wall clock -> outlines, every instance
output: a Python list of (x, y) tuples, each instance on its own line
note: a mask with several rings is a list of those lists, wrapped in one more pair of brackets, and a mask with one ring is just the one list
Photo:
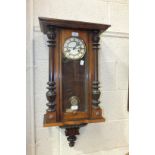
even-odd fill
[(100, 94), (98, 76), (98, 52), (99, 46), (100, 34), (110, 27), (110, 25), (90, 23), (86, 22), (72, 21), (49, 18), (39, 17), (40, 26), (43, 33), (47, 35), (48, 40), (49, 54), (49, 73), (48, 90), (46, 94), (47, 100), (47, 107), (48, 107), (44, 116), (44, 127), (60, 126), (61, 128), (65, 128), (65, 133), (69, 142), (69, 146), (74, 146), (76, 139), (76, 135), (79, 135), (79, 129), (89, 123), (105, 122), (105, 120), (102, 115), (102, 111), (99, 105), (100, 101), (99, 100)]

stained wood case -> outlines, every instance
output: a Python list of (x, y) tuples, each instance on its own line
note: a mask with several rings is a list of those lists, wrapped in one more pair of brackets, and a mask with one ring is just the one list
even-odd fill
[(99, 105), (100, 103), (99, 99), (100, 95), (98, 76), (98, 51), (99, 47), (100, 33), (103, 32), (111, 26), (111, 25), (90, 23), (84, 22), (64, 20), (49, 18), (39, 17), (40, 26), (43, 33), (47, 35), (47, 41), (49, 49), (49, 78), (46, 96), (48, 101), (47, 106), (48, 107), (44, 116), (44, 127), (57, 126), (67, 128), (65, 133), (68, 137), (69, 145), (74, 147), (74, 142), (76, 139), (75, 135), (79, 135), (79, 128), (89, 123), (101, 122), (105, 121), (102, 115), (102, 111)]

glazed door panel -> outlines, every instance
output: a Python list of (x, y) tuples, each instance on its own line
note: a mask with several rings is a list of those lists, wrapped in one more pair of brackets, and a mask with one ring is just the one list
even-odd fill
[[(63, 80), (61, 82), (61, 90), (62, 108), (63, 118), (66, 119), (70, 119), (87, 118), (88, 116), (89, 100), (88, 102), (89, 86), (89, 77), (88, 58), (89, 60), (88, 53), (88, 35), (86, 31), (82, 31), (70, 30), (65, 29), (61, 31), (61, 52), (60, 50), (61, 56), (61, 60), (60, 58), (61, 66), (61, 76)], [(86, 51), (84, 56), (81, 58), (77, 60), (73, 60), (69, 59), (64, 56), (64, 45), (67, 39), (71, 38), (73, 46), (76, 37), (83, 41), (86, 47)], [(79, 35), (75, 37), (74, 38), (74, 34)]]

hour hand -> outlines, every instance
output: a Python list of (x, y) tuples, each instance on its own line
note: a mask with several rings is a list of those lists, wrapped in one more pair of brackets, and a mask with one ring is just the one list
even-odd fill
[(76, 44), (73, 48), (73, 50), (75, 50), (77, 46)]

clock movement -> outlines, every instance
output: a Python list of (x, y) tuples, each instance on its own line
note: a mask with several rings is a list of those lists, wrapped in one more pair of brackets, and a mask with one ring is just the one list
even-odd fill
[(46, 96), (48, 101), (46, 105), (48, 107), (44, 116), (44, 127), (58, 126), (65, 129), (65, 134), (68, 138), (67, 139), (69, 142), (69, 146), (74, 146), (76, 139), (76, 135), (79, 135), (79, 129), (89, 123), (105, 122), (105, 120), (102, 115), (102, 110), (99, 105), (100, 103), (99, 99), (100, 95), (98, 76), (98, 52), (99, 46), (100, 34), (110, 27), (110, 25), (84, 22), (76, 21), (63, 20), (50, 18), (39, 17), (39, 19), (41, 30), (47, 36), (48, 40), (47, 41), (49, 49), (49, 78)]

